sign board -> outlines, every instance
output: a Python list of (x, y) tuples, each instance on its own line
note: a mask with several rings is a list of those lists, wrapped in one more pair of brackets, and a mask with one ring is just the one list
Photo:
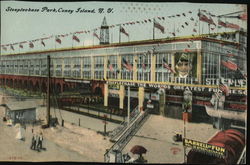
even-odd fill
[(152, 94), (151, 95), (151, 100), (159, 100), (159, 94), (154, 93)]
[(198, 152), (204, 153), (205, 154), (215, 156), (220, 158), (224, 158), (226, 155), (226, 149), (222, 147), (217, 146), (206, 143), (201, 142), (189, 139), (184, 138), (183, 141), (183, 145), (186, 147), (190, 147)]
[(70, 79), (64, 79), (65, 82), (69, 82), (82, 83), (89, 83), (91, 82), (86, 80), (82, 80)]
[(147, 104), (147, 108), (154, 108), (154, 105), (152, 104)]

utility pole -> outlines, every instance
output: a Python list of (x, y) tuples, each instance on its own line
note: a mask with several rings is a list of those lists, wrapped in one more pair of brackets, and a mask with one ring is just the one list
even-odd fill
[(128, 103), (127, 106), (128, 104), (127, 110), (128, 108), (127, 116), (128, 114), (127, 118), (127, 122), (129, 127), (130, 121), (130, 88), (128, 85)]
[(50, 57), (48, 54), (47, 59), (47, 74), (48, 72), (47, 81), (47, 125), (49, 128), (50, 122)]

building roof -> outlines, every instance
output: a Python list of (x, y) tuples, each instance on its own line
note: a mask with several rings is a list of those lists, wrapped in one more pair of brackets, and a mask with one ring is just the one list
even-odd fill
[(6, 105), (8, 109), (12, 111), (21, 110), (33, 109), (37, 107), (37, 104), (33, 101), (13, 101), (6, 104)]
[(43, 54), (49, 53), (65, 51), (73, 51), (80, 50), (95, 49), (102, 48), (113, 47), (137, 45), (151, 44), (164, 43), (181, 42), (185, 41), (194, 40), (211, 41), (221, 43), (233, 45), (237, 45), (240, 43), (228, 41), (225, 40), (215, 39), (208, 36), (212, 36), (224, 34), (232, 34), (237, 33), (240, 31), (235, 31), (233, 32), (214, 33), (208, 34), (203, 34), (191, 36), (185, 36), (173, 37), (156, 39), (152, 40), (154, 39), (145, 40), (133, 41), (118, 43), (112, 43), (104, 45), (98, 45), (82, 46), (71, 48), (73, 47), (68, 47), (62, 48), (55, 50), (54, 49), (42, 51), (33, 51), (21, 53), (11, 54), (1, 54), (7, 56), (26, 55), (32, 54), (45, 53)]

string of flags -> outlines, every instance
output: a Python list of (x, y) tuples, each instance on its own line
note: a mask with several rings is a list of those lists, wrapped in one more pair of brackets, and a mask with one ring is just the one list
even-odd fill
[[(192, 21), (192, 22), (196, 20), (191, 16), (188, 16), (194, 12), (190, 11), (182, 13), (173, 15), (165, 16), (159, 16), (142, 20), (132, 21), (120, 24), (118, 24), (110, 25), (109, 28), (114, 28), (119, 25), (119, 32), (129, 37), (129, 33), (126, 31), (124, 27), (133, 25), (138, 24), (142, 25), (148, 23), (153, 23), (153, 28), (157, 28), (163, 35), (165, 32), (165, 27), (159, 22), (157, 21), (165, 21), (168, 19), (182, 17), (190, 17), (186, 19)], [(236, 30), (238, 30), (241, 28), (239, 25), (226, 21), (228, 22), (223, 22), (220, 18), (224, 17), (229, 18), (236, 18), (246, 22), (247, 18), (247, 13), (245, 12), (240, 14), (236, 16), (217, 16), (213, 14), (206, 10), (199, 10), (198, 14), (198, 19), (194, 24), (194, 26), (198, 26), (197, 25), (198, 20), (209, 24), (215, 26), (210, 28), (211, 30), (215, 30), (215, 27), (222, 28), (220, 27), (228, 28)], [(67, 34), (55, 35), (55, 42), (59, 44), (62, 44), (62, 38), (65, 37), (72, 35), (72, 41), (76, 41), (76, 42), (80, 43), (80, 38), (76, 35), (83, 34), (90, 34), (93, 30), (93, 36), (100, 40), (100, 36), (95, 32), (99, 29), (101, 29), (101, 27), (99, 27), (92, 30), (87, 30), (75, 31), (77, 32)], [(46, 37), (33, 40), (29, 41), (23, 41), (19, 43), (1, 45), (1, 48), (6, 51), (8, 46), (11, 50), (15, 50), (14, 46), (19, 44), (19, 48), (23, 49), (24, 48), (24, 44), (29, 43), (29, 48), (33, 48), (35, 47), (34, 42), (40, 41), (40, 45), (41, 43), (45, 48), (46, 46), (46, 42), (44, 41), (53, 38), (53, 36), (48, 36), (50, 37)], [(180, 26), (185, 30), (185, 26), (189, 26), (190, 22), (186, 21)], [(175, 29), (174, 31), (168, 33), (175, 37), (176, 35)], [(213, 18), (214, 18), (217, 17), (218, 19), (218, 23), (216, 24)], [(196, 28), (193, 28), (192, 32), (197, 33), (197, 32)], [(179, 26), (176, 32), (180, 32)]]

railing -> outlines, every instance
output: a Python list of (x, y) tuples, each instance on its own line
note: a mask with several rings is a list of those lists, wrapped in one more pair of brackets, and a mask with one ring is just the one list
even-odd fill
[(123, 149), (126, 145), (131, 139), (134, 134), (139, 130), (142, 125), (146, 120), (149, 115), (148, 114), (149, 109), (146, 109), (144, 113), (140, 113), (140, 114), (127, 128), (123, 133), (115, 144), (109, 149), (108, 149), (104, 155), (104, 160), (105, 162), (109, 162), (110, 159), (109, 155), (111, 151), (122, 151)]
[[(118, 141), (116, 139), (125, 131), (128, 125), (129, 124), (125, 121), (123, 122), (113, 131), (112, 132), (110, 135), (111, 139), (109, 140), (112, 142)], [(139, 114), (139, 112), (138, 105), (130, 114), (130, 123), (132, 123), (136, 118)]]
[(245, 146), (239, 159), (237, 163), (238, 164), (246, 164), (246, 146)]

